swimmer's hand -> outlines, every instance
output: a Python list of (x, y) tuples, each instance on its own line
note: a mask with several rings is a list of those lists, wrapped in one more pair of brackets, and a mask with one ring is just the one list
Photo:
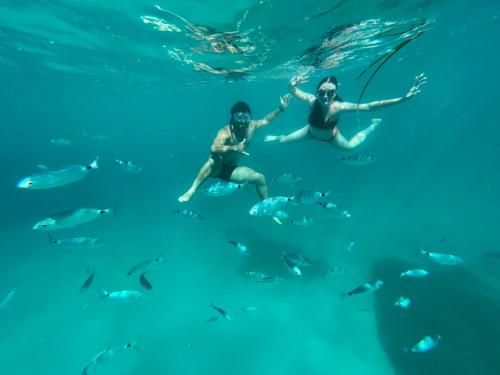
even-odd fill
[(425, 84), (427, 80), (427, 77), (423, 73), (415, 77), (415, 79), (414, 83), (410, 89), (404, 97), (407, 100), (421, 92), (421, 86)]
[(280, 97), (280, 101), (279, 110), (282, 112), (284, 112), (288, 106), (289, 102), (289, 101), (292, 97), (292, 95), (291, 94), (287, 94), (285, 95)]
[(289, 88), (291, 92), (295, 87), (297, 84), (300, 84), (308, 82), (308, 77), (304, 74), (298, 74), (290, 79), (289, 84)]
[(235, 145), (231, 146), (231, 151), (238, 152), (248, 156), (251, 155), (247, 152), (246, 151), (246, 147), (245, 143), (246, 139), (242, 139), (244, 140)]
[(275, 136), (277, 135), (268, 135), (264, 137), (264, 142), (270, 142), (281, 141), (281, 140), (283, 137), (283, 135)]

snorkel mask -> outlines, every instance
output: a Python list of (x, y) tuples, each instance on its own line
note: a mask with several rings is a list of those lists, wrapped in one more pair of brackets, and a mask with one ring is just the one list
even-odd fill
[(239, 137), (243, 136), (245, 132), (248, 128), (251, 118), (250, 114), (247, 112), (237, 112), (233, 114), (230, 125), (232, 130), (235, 134), (235, 135)]

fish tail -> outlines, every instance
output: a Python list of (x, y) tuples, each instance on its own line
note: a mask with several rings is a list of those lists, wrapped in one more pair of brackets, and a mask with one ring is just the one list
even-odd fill
[(92, 163), (87, 166), (87, 169), (91, 170), (92, 169), (98, 169), (99, 167), (98, 163), (99, 159), (99, 157), (96, 157), (96, 158)]

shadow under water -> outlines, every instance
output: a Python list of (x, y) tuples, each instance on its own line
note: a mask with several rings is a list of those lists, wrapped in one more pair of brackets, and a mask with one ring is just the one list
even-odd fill
[[(500, 313), (500, 305), (497, 300), (489, 299), (485, 291), (492, 291), (474, 275), (460, 267), (425, 267), (431, 272), (427, 278), (418, 279), (400, 278), (400, 273), (410, 268), (420, 268), (415, 264), (411, 264), (395, 258), (389, 258), (375, 264), (372, 270), (373, 279), (382, 279), (385, 283), (384, 288), (375, 294), (375, 309), (379, 338), (383, 347), (397, 374), (405, 375), (438, 374), (500, 374), (500, 327), (498, 320)], [(413, 345), (425, 336), (439, 334), (443, 338), (434, 350), (424, 353), (409, 353), (402, 350)], [(412, 304), (407, 311), (394, 306), (394, 301), (401, 296), (410, 297)]]

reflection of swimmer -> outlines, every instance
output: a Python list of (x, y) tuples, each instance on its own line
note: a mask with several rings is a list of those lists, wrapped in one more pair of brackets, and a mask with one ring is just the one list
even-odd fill
[(264, 141), (278, 141), (281, 143), (287, 143), (311, 138), (323, 141), (330, 142), (339, 147), (347, 149), (353, 149), (365, 141), (366, 137), (376, 129), (380, 122), (380, 119), (372, 119), (371, 125), (358, 133), (348, 140), (342, 135), (338, 129), (338, 124), (341, 114), (348, 112), (363, 111), (370, 111), (396, 104), (406, 101), (420, 92), (420, 88), (426, 82), (426, 76), (422, 74), (417, 76), (413, 85), (407, 93), (403, 96), (398, 98), (375, 101), (358, 105), (354, 103), (345, 102), (338, 96), (337, 91), (338, 84), (336, 78), (332, 76), (327, 77), (320, 81), (317, 87), (316, 95), (304, 92), (298, 89), (296, 85), (305, 81), (304, 77), (294, 77), (290, 82), (290, 92), (300, 99), (307, 102), (311, 107), (311, 111), (309, 115), (309, 123), (304, 127), (288, 135), (272, 136), (267, 136)]
[(246, 151), (256, 130), (267, 125), (277, 117), (279, 113), (285, 110), (288, 104), (289, 97), (288, 95), (281, 98), (280, 106), (262, 119), (258, 120), (252, 120), (250, 107), (244, 102), (237, 102), (231, 109), (231, 117), (228, 125), (220, 129), (211, 147), (211, 153), (208, 160), (203, 165), (188, 191), (177, 199), (181, 202), (185, 202), (189, 200), (203, 182), (210, 176), (238, 183), (243, 183), (248, 182), (255, 185), (260, 198), (264, 199), (268, 197), (267, 187), (265, 177), (261, 174), (247, 167), (238, 166), (239, 159), (244, 155), (249, 155)]
[(208, 72), (209, 73), (219, 75), (224, 75), (233, 77), (237, 78), (246, 76), (248, 73), (247, 74), (248, 69), (240, 69), (230, 70), (225, 68), (217, 67), (211, 67), (211, 66), (204, 63), (194, 62), (192, 64), (195, 70)]

